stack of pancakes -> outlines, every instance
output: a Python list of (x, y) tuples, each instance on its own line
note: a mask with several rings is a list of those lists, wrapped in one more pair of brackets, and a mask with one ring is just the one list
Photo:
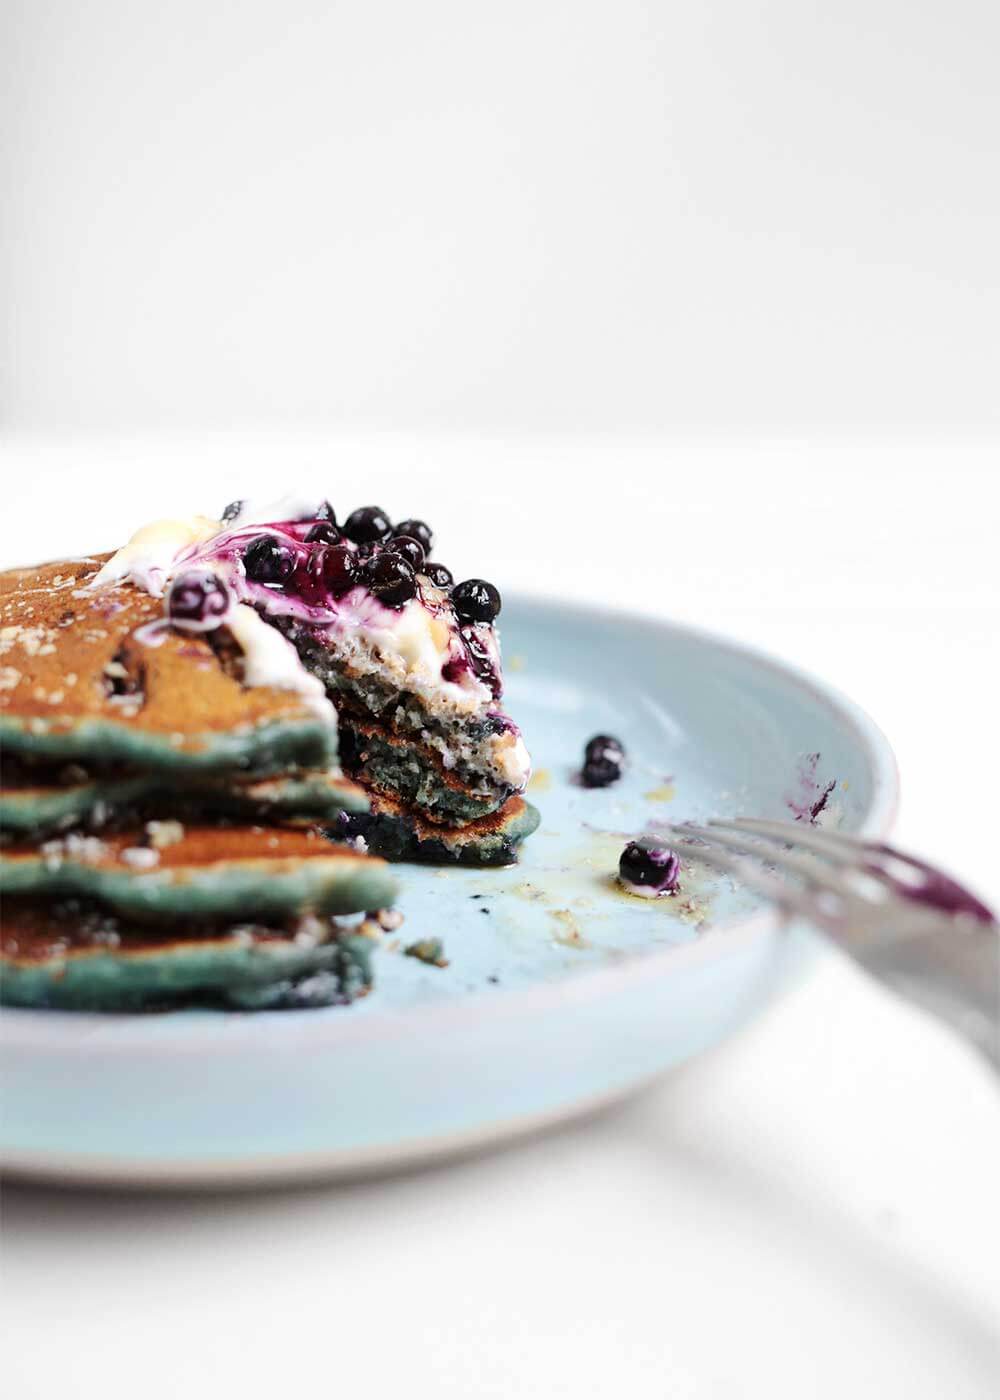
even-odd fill
[(12, 1004), (125, 1009), (199, 999), (246, 1007), (322, 1004), (350, 999), (370, 983), (370, 939), (360, 930), (363, 916), (391, 905), (397, 887), (384, 863), (365, 854), (362, 843), (335, 846), (313, 828), (368, 813), (368, 799), (337, 767), (337, 722), (328, 702), (290, 690), (243, 684), (231, 639), (164, 628), (162, 603), (137, 589), (88, 590), (100, 561), (82, 559), (0, 574), (0, 890), (4, 895), (0, 921), (0, 999)]

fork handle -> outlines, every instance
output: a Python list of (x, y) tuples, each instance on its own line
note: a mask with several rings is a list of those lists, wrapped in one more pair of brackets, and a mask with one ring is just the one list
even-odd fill
[(861, 961), (878, 979), (918, 1007), (941, 1020), (968, 1041), (1000, 1074), (1000, 924), (983, 922), (950, 920), (928, 926), (926, 931), (869, 949)]

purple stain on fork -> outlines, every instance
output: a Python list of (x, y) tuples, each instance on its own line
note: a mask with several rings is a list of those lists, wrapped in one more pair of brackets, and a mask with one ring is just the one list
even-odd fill
[[(888, 844), (880, 843), (867, 845), (861, 865), (863, 869), (884, 881), (896, 893), (908, 900), (954, 915), (965, 914), (985, 923), (995, 922), (993, 912), (970, 891), (946, 874), (918, 858), (904, 854)], [(916, 871), (916, 878), (906, 879), (892, 870), (893, 863), (911, 874)]]

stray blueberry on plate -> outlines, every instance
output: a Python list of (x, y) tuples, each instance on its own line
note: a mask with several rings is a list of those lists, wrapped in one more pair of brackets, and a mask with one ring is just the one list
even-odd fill
[(356, 510), (350, 514), (343, 526), (343, 533), (351, 540), (358, 545), (380, 543), (388, 539), (392, 532), (392, 524), (386, 513), (379, 506), (367, 506)]
[(651, 896), (670, 894), (677, 890), (680, 867), (680, 861), (676, 854), (668, 848), (632, 842), (625, 847), (619, 861), (619, 877), (622, 883), (636, 891), (645, 891)]
[(445, 590), (449, 589), (453, 583), (453, 576), (451, 572), (446, 566), (432, 562), (424, 564), (422, 572), (436, 587)]
[(591, 788), (601, 788), (609, 786), (618, 781), (622, 775), (621, 767), (615, 762), (605, 759), (596, 759), (585, 763), (581, 771), (581, 781), (584, 787)]
[(581, 773), (581, 781), (585, 787), (596, 788), (607, 786), (617, 781), (621, 777), (625, 758), (624, 749), (620, 742), (612, 736), (600, 734), (590, 739), (585, 748), (584, 764)]
[(263, 535), (254, 539), (244, 552), (243, 560), (247, 577), (254, 581), (264, 583), (281, 583), (287, 580), (295, 568), (296, 558), (294, 550), (270, 535)]
[(613, 736), (604, 734), (598, 734), (591, 738), (585, 746), (585, 758), (589, 760), (599, 758), (616, 758), (620, 762), (624, 759), (625, 755), (624, 747), (618, 739)]
[(416, 577), (414, 569), (406, 557), (392, 550), (385, 550), (371, 560), (366, 569), (366, 580), (371, 591), (384, 603), (390, 606), (401, 606), (416, 594)]
[(433, 532), (425, 522), (415, 519), (410, 519), (396, 525), (394, 533), (397, 537), (408, 536), (417, 540), (423, 547), (425, 556), (429, 554), (433, 543)]
[(491, 623), (501, 610), (501, 596), (493, 584), (481, 579), (470, 579), (457, 584), (452, 591), (452, 601), (459, 616), (468, 622), (482, 622)]
[(391, 549), (405, 556), (416, 572), (422, 572), (426, 555), (424, 546), (417, 538), (407, 535), (401, 535), (397, 532), (391, 542)]
[(319, 543), (327, 545), (335, 545), (340, 543), (342, 539), (341, 533), (334, 523), (321, 520), (310, 528), (305, 537), (305, 543)]
[(230, 502), (225, 508), (221, 516), (221, 522), (224, 524), (230, 524), (238, 517), (242, 509), (245, 504), (245, 500), (239, 499)]
[(167, 597), (167, 613), (172, 625), (189, 631), (206, 631), (218, 626), (231, 606), (232, 596), (225, 582), (209, 569), (192, 569), (178, 575), (171, 584)]

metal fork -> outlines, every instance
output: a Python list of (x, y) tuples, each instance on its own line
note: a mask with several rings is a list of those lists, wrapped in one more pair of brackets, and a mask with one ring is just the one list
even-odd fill
[(807, 918), (875, 978), (962, 1034), (1000, 1073), (1000, 926), (989, 908), (949, 876), (890, 846), (793, 822), (739, 819), (669, 826), (664, 834), (677, 854), (702, 861), (773, 901), (786, 912)]

